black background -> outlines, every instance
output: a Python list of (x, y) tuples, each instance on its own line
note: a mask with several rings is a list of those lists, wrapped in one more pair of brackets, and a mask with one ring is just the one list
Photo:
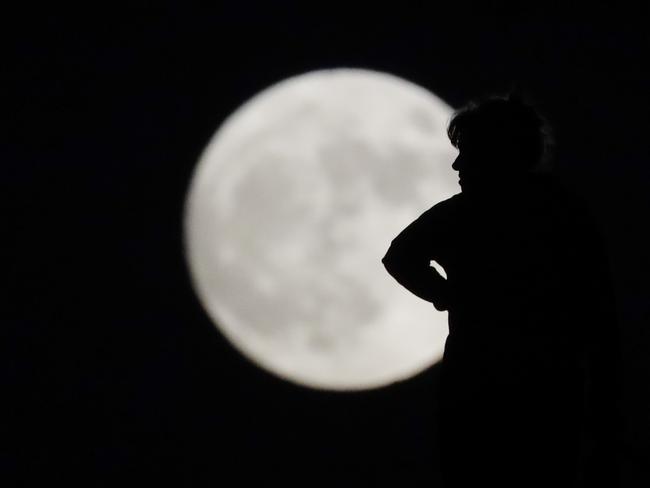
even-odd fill
[(591, 6), (589, 11), (573, 12), (545, 6), (527, 10), (402, 2), (387, 6), (268, 2), (216, 4), (207, 10), (184, 3), (155, 2), (79, 10), (34, 5), (3, 18), (3, 97), (2, 192), (10, 212), (4, 228), (5, 272), (8, 282), (2, 325), (3, 476), (19, 486), (38, 480), (75, 482), (87, 486), (117, 486), (137, 481), (160, 485), (193, 486), (222, 483), (225, 478), (285, 483), (327, 481), (337, 486), (361, 486), (387, 482), (404, 486), (439, 486), (435, 424), (436, 367), (400, 384), (368, 392), (344, 394), (315, 391), (288, 384), (253, 366), (238, 354), (213, 327), (193, 294), (182, 252), (182, 212), (185, 193), (197, 157), (220, 123), (246, 99), (280, 79), (314, 69), (345, 66), (387, 71), (427, 87), (455, 108), (473, 96), (507, 89), (513, 81), (521, 82), (554, 124), (558, 140), (558, 167), (561, 178), (588, 202), (611, 253), (622, 333), (624, 438), (622, 449), (624, 486), (648, 486), (642, 475), (650, 445), (650, 385), (647, 216), (650, 179), (647, 154), (647, 12)]

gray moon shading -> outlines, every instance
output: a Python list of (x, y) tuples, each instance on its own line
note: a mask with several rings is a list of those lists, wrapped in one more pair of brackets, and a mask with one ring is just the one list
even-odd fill
[(447, 332), (447, 316), (399, 286), (386, 272), (381, 261), (392, 239), (423, 211), (460, 190), (451, 165), (457, 152), (446, 139), (446, 126), (453, 110), (430, 91), (394, 75), (368, 70), (343, 68), (313, 71), (281, 81), (259, 93), (228, 117), (207, 145), (196, 166), (187, 195), (184, 225), (185, 251), (194, 289), (212, 322), (237, 350), (257, 365), (289, 381), (316, 389), (353, 390), (374, 388), (411, 377), (440, 360)]

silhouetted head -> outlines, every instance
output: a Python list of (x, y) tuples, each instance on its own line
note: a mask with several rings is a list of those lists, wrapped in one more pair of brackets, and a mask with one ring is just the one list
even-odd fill
[(459, 155), (451, 167), (459, 172), (460, 184), (464, 191), (491, 187), (515, 182), (531, 172), (541, 170), (544, 164), (548, 162), (548, 150), (552, 140), (546, 120), (530, 105), (526, 104), (518, 95), (511, 94), (503, 96), (493, 96), (469, 103), (454, 114), (448, 128), (448, 135), (451, 142), (459, 151)]

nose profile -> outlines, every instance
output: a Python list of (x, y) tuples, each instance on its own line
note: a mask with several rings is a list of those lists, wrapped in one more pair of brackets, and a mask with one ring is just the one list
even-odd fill
[(458, 171), (460, 170), (461, 160), (461, 155), (459, 154), (456, 158), (452, 164), (452, 169), (456, 171)]

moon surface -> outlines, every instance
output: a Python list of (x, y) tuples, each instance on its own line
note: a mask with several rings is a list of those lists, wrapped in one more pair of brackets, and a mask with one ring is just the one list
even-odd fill
[(451, 165), (457, 152), (446, 139), (446, 127), (453, 110), (434, 94), (415, 84), (391, 74), (368, 70), (342, 68), (314, 71), (283, 80), (257, 94), (226, 119), (202, 153), (191, 180), (186, 201), (184, 227), (185, 251), (193, 286), (205, 310), (219, 330), (237, 350), (254, 363), (279, 377), (306, 387), (334, 390), (357, 390), (374, 388), (409, 378), (440, 360), (447, 334), (447, 316), (400, 286), (385, 270), (381, 261), (393, 238), (424, 211), (460, 190)]

